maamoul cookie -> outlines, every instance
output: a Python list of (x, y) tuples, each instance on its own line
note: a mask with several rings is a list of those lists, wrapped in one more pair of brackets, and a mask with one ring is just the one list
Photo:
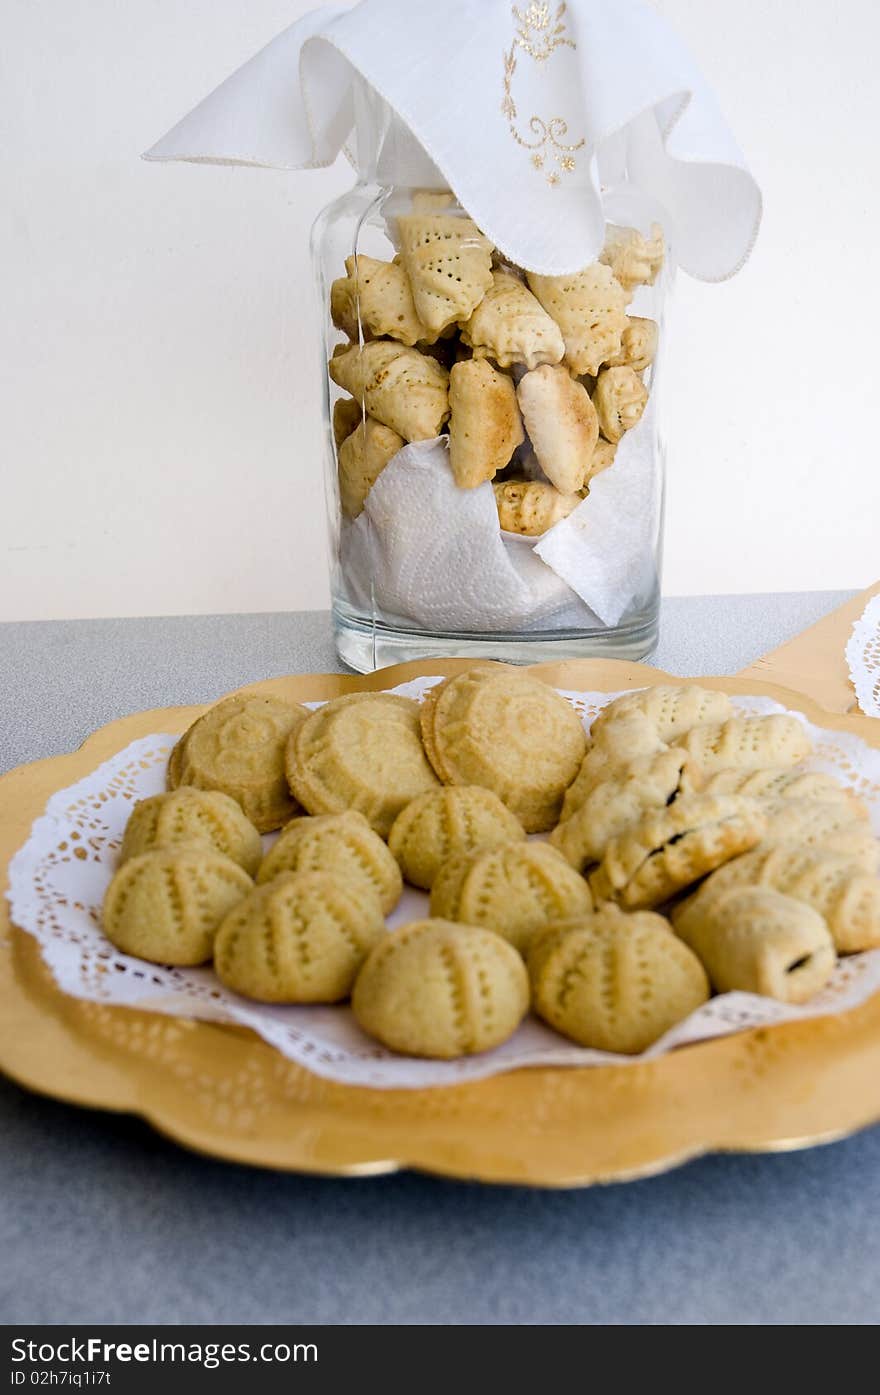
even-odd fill
[(573, 494), (582, 487), (590, 471), (591, 460), (598, 437), (599, 427), (596, 411), (586, 390), (561, 366), (545, 365), (525, 374), (516, 391), (519, 406), (536, 456), (544, 473), (562, 494)]
[(359, 327), (365, 339), (388, 336), (410, 346), (437, 338), (418, 318), (408, 276), (397, 258), (390, 263), (359, 254), (346, 259), (346, 277), (334, 281), (331, 288), (331, 312), (333, 323), (353, 341), (359, 341)]
[(672, 686), (668, 684), (625, 693), (608, 704), (598, 713), (591, 726), (590, 735), (595, 742), (609, 725), (626, 715), (637, 712), (655, 725), (659, 741), (671, 743), (694, 727), (709, 723), (723, 722), (734, 714), (729, 697), (723, 692), (704, 689), (696, 685)]
[(716, 771), (706, 779), (703, 792), (741, 794), (754, 798), (771, 800), (788, 799), (799, 800), (803, 799), (818, 800), (824, 803), (832, 802), (851, 803), (861, 817), (864, 807), (849, 789), (842, 785), (832, 776), (821, 772), (770, 767), (765, 769), (724, 768)]
[(492, 284), (492, 244), (469, 218), (440, 213), (415, 213), (401, 216), (396, 219), (403, 265), (408, 275), (418, 316), (433, 334), (439, 334), (450, 325), (469, 318)]
[(490, 356), (502, 369), (519, 363), (532, 370), (542, 364), (560, 363), (566, 350), (560, 328), (520, 278), (499, 267), (492, 272), (492, 284), (470, 318), (463, 323), (461, 333), (462, 343), (473, 348), (475, 354)]
[(211, 959), (216, 931), (226, 914), (252, 890), (252, 880), (239, 865), (206, 844), (161, 847), (130, 858), (120, 866), (109, 885), (103, 904), (103, 928), (108, 939), (120, 950), (150, 962), (182, 966), (200, 965)]
[(627, 325), (622, 334), (620, 351), (605, 362), (605, 367), (628, 367), (637, 373), (642, 373), (652, 364), (656, 355), (658, 340), (658, 326), (654, 320), (638, 317), (629, 317)]
[(676, 933), (698, 954), (716, 992), (744, 991), (795, 1004), (806, 1002), (829, 981), (837, 961), (833, 940), (823, 917), (809, 905), (771, 889), (760, 887), (736, 887), (707, 899), (676, 920)]
[(339, 346), (329, 364), (329, 373), (333, 381), (357, 401), (362, 402), (367, 414), (391, 429), (408, 442), (435, 438), (449, 416), (448, 390), (449, 378), (447, 370), (433, 357), (392, 341), (376, 340), (363, 345), (353, 344), (346, 348)]
[(430, 919), (409, 924), (385, 938), (372, 952), (358, 975), (352, 998), (354, 1016), (363, 1030), (393, 1051), (414, 1056), (449, 1059), (486, 1051), (506, 1041), (519, 1025), (529, 1006), (528, 977), (521, 957), (501, 937), (483, 929)]
[(582, 502), (579, 494), (562, 495), (552, 484), (541, 481), (519, 480), (509, 480), (493, 484), (500, 526), (502, 530), (526, 536), (540, 536), (571, 513)]
[(309, 716), (307, 708), (277, 698), (241, 693), (221, 701), (196, 720), (175, 745), (168, 771), (168, 787), (189, 786), (226, 793), (238, 802), (249, 819), (261, 833), (277, 829), (300, 811), (288, 789), (284, 768), (285, 748), (289, 737)]
[(870, 827), (861, 816), (854, 803), (839, 801), (821, 802), (810, 799), (784, 799), (765, 801), (763, 806), (769, 823), (764, 841), (797, 843), (803, 847), (814, 847), (842, 854), (868, 874), (876, 874), (880, 869), (880, 842), (874, 837)]
[(785, 714), (772, 714), (767, 716), (736, 717), (720, 722), (704, 723), (676, 739), (676, 744), (683, 748), (706, 779), (716, 771), (727, 768), (747, 769), (790, 768), (808, 757), (813, 746), (804, 725), (795, 717)]
[(420, 735), (418, 704), (410, 699), (387, 693), (358, 693), (333, 699), (309, 715), (295, 733), (287, 748), (286, 767), (290, 786), (305, 809), (312, 814), (340, 813), (351, 808), (363, 813), (378, 835), (386, 838), (399, 811), (417, 795), (438, 783), (424, 751)]
[(372, 829), (364, 816), (354, 809), (341, 813), (298, 818), (287, 825), (259, 868), (257, 883), (264, 884), (283, 873), (323, 872), (340, 879), (354, 891), (362, 888), (376, 896), (385, 915), (396, 906), (402, 891), (402, 877), (397, 861), (381, 838)]
[(397, 432), (368, 416), (364, 422), (358, 424), (337, 450), (338, 472), (341, 509), (346, 518), (356, 518), (362, 512), (367, 496), (381, 473), (390, 461), (406, 444)]
[(378, 899), (361, 884), (352, 885), (338, 877), (316, 872), (284, 873), (254, 890), (226, 916), (218, 931), (214, 948), (215, 970), (222, 983), (237, 993), (267, 1003), (332, 1003), (348, 998), (356, 975), (370, 950), (387, 934)]
[(445, 784), (480, 785), (495, 792), (530, 833), (548, 830), (556, 824), (565, 790), (577, 774), (587, 743), (581, 723), (572, 706), (550, 687), (520, 670), (500, 666), (473, 668), (436, 686), (422, 710), (422, 727), (429, 758)]
[(262, 859), (261, 835), (243, 812), (238, 802), (224, 793), (184, 787), (176, 790), (138, 801), (129, 818), (124, 832), (120, 854), (120, 863), (153, 849), (181, 843), (206, 843), (241, 866), (251, 877), (255, 875)]
[(637, 373), (630, 366), (608, 368), (600, 372), (592, 399), (602, 435), (613, 444), (619, 442), (625, 433), (635, 427), (641, 418), (648, 400), (648, 392)]
[(666, 744), (659, 737), (657, 726), (641, 711), (634, 709), (621, 712), (618, 720), (592, 726), (589, 745), (576, 779), (565, 793), (560, 818), (561, 823), (572, 817), (596, 786), (617, 775), (623, 776), (633, 763), (667, 750)]
[(461, 488), (473, 488), (485, 481), (491, 480), (498, 471), (506, 467), (518, 446), (525, 440), (513, 379), (495, 369), (485, 360), (472, 359), (455, 364), (450, 373), (449, 403), (451, 411), (449, 426), (449, 459), (456, 484)]
[(396, 818), (389, 835), (388, 846), (399, 864), (405, 878), (411, 884), (430, 891), (440, 866), (451, 857), (525, 839), (525, 832), (515, 815), (491, 791), (475, 786), (451, 786), (427, 791), (410, 802)]
[(865, 873), (844, 855), (789, 843), (766, 843), (715, 872), (697, 892), (674, 914), (674, 919), (704, 907), (708, 900), (732, 887), (749, 886), (769, 887), (812, 906), (826, 921), (838, 952), (846, 954), (880, 947), (880, 879)]
[(550, 834), (550, 842), (579, 873), (602, 859), (611, 840), (639, 821), (650, 810), (667, 808), (681, 791), (681, 777), (686, 758), (683, 752), (670, 749), (646, 757), (638, 758), (593, 787), (578, 808)]
[(658, 906), (718, 867), (756, 846), (765, 834), (767, 821), (757, 802), (740, 796), (709, 796), (694, 794), (680, 797), (666, 809), (650, 813), (609, 843), (602, 862), (589, 879), (597, 903), (612, 899), (629, 910)]
[(652, 225), (650, 237), (646, 238), (636, 229), (616, 226), (608, 229), (605, 246), (600, 256), (600, 261), (612, 270), (616, 279), (630, 298), (640, 284), (654, 284), (664, 261), (665, 251), (662, 227), (656, 223)]
[(338, 450), (347, 438), (363, 420), (362, 406), (352, 398), (343, 396), (337, 399), (333, 407), (333, 432), (335, 445)]
[(614, 462), (617, 450), (617, 444), (608, 442), (601, 435), (598, 439), (591, 458), (584, 488), (586, 490), (590, 480), (610, 467)]
[(541, 842), (516, 842), (450, 858), (438, 869), (431, 891), (431, 915), (448, 920), (483, 926), (498, 933), (521, 953), (526, 953), (535, 935), (549, 924), (592, 910), (593, 902), (588, 885), (553, 847)]
[(550, 277), (528, 272), (527, 279), (531, 290), (562, 331), (566, 351), (565, 362), (576, 376), (586, 374), (597, 375), (603, 363), (620, 351), (623, 332), (628, 324), (626, 309), (629, 297), (608, 267), (595, 263), (572, 275)]
[(707, 976), (697, 956), (674, 935), (666, 919), (649, 912), (626, 915), (616, 906), (606, 905), (593, 914), (548, 930), (537, 940), (529, 956), (528, 964), (535, 1012), (557, 1031), (588, 1048), (633, 1055), (641, 1052), (709, 999)]

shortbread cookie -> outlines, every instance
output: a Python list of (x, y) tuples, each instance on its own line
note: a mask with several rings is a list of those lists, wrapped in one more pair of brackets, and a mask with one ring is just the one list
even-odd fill
[(416, 310), (409, 279), (399, 260), (387, 262), (360, 255), (346, 258), (346, 277), (333, 282), (331, 289), (331, 312), (333, 323), (355, 341), (362, 335), (365, 340), (387, 336), (409, 346), (437, 338), (420, 320)]
[(209, 845), (242, 867), (251, 877), (255, 875), (262, 859), (261, 835), (243, 812), (239, 803), (224, 793), (185, 787), (138, 801), (125, 827), (120, 854), (120, 863), (156, 848), (184, 843)]
[(451, 411), (449, 426), (449, 459), (456, 484), (461, 488), (473, 488), (488, 480), (508, 465), (516, 449), (525, 439), (514, 384), (508, 376), (496, 370), (485, 360), (473, 359), (453, 366), (450, 375), (449, 403)]
[(418, 794), (437, 785), (437, 779), (425, 754), (420, 735), (418, 704), (410, 699), (387, 693), (358, 693), (334, 699), (312, 713), (297, 730), (287, 748), (286, 767), (290, 786), (305, 809), (312, 814), (341, 813), (350, 808), (362, 812), (378, 835), (386, 838), (398, 813)]
[(621, 347), (618, 353), (607, 360), (604, 367), (628, 367), (637, 373), (642, 373), (654, 362), (658, 344), (658, 326), (654, 320), (630, 316), (621, 337)]
[(593, 910), (593, 901), (588, 885), (553, 847), (541, 842), (516, 842), (450, 858), (438, 870), (431, 891), (431, 914), (447, 920), (483, 926), (502, 936), (524, 955), (536, 935), (549, 924)]
[(620, 769), (612, 772), (607, 780), (599, 783), (588, 793), (579, 807), (552, 832), (550, 841), (579, 873), (592, 865), (601, 861), (610, 842), (636, 823), (649, 811), (667, 808), (681, 791), (681, 777), (686, 758), (683, 752), (671, 749), (637, 759)]
[(704, 689), (696, 685), (675, 686), (660, 685), (624, 694), (603, 707), (592, 724), (590, 734), (592, 739), (599, 741), (599, 734), (611, 723), (633, 712), (639, 712), (653, 723), (662, 742), (671, 743), (693, 728), (709, 723), (722, 723), (734, 714), (729, 697), (723, 692)]
[(368, 416), (344, 441), (338, 451), (338, 472), (341, 508), (344, 515), (352, 519), (359, 516), (369, 493), (379, 476), (391, 460), (406, 443), (397, 432)]
[(333, 433), (337, 452), (343, 443), (363, 420), (361, 404), (350, 397), (339, 397), (333, 405)]
[(577, 774), (587, 744), (582, 725), (572, 706), (552, 688), (518, 669), (499, 666), (471, 669), (437, 686), (431, 703), (423, 711), (423, 729), (430, 724), (430, 737), (425, 738), (429, 756), (444, 783), (459, 785), (478, 784), (493, 791), (521, 821), (527, 832), (540, 832), (555, 826), (565, 790)]
[(443, 213), (415, 213), (398, 217), (397, 224), (403, 265), (408, 275), (418, 317), (436, 335), (457, 322), (468, 319), (492, 284), (492, 244), (469, 218)]
[(765, 841), (796, 843), (803, 847), (815, 847), (845, 855), (867, 873), (876, 874), (880, 869), (880, 842), (873, 835), (869, 825), (861, 817), (855, 805), (845, 801), (832, 801), (825, 803), (810, 799), (784, 799), (765, 801), (763, 806), (769, 820)]
[(756, 846), (765, 834), (767, 821), (757, 802), (738, 796), (706, 796), (697, 794), (682, 796), (666, 809), (651, 812), (608, 844), (603, 861), (589, 879), (597, 903), (613, 899), (626, 909), (644, 909), (659, 905), (727, 862)]
[(594, 721), (591, 731), (589, 745), (576, 778), (565, 793), (560, 818), (561, 823), (572, 817), (598, 785), (615, 776), (623, 777), (633, 763), (665, 751), (668, 747), (659, 737), (657, 725), (641, 711), (635, 709), (622, 712), (617, 720), (599, 724)]
[(603, 370), (599, 375), (592, 399), (602, 434), (609, 442), (618, 443), (625, 433), (637, 425), (641, 418), (648, 400), (648, 390), (632, 367), (612, 367)]
[(216, 931), (226, 914), (252, 890), (254, 884), (243, 868), (208, 845), (203, 843), (157, 848), (126, 860), (114, 875), (103, 902), (103, 928), (108, 939), (121, 951), (155, 963), (183, 966), (199, 965), (211, 959)]
[(863, 872), (844, 855), (789, 843), (767, 843), (715, 872), (697, 892), (675, 914), (676, 924), (684, 916), (702, 910), (708, 900), (732, 887), (749, 886), (769, 887), (813, 907), (826, 920), (838, 953), (847, 954), (880, 947), (880, 879)]
[(300, 812), (287, 786), (284, 769), (285, 748), (290, 734), (308, 718), (308, 709), (276, 698), (244, 693), (227, 698), (210, 709), (184, 733), (173, 752), (168, 772), (169, 787), (190, 786), (207, 790), (218, 790), (234, 798), (260, 833), (275, 830)]
[(712, 897), (680, 917), (676, 924), (677, 933), (691, 947), (704, 965), (714, 989), (720, 993), (737, 991), (754, 993), (795, 1004), (804, 1003), (828, 982), (838, 961), (832, 937), (822, 916), (811, 906), (772, 889), (760, 887), (736, 887)]
[(372, 951), (357, 978), (352, 999), (353, 1014), (363, 1030), (393, 1051), (414, 1056), (450, 1059), (490, 1050), (510, 1038), (529, 1008), (528, 977), (521, 957), (501, 937), (483, 929), (430, 919), (412, 923), (391, 934)]
[(559, 327), (519, 277), (500, 268), (492, 272), (492, 282), (483, 299), (469, 319), (462, 324), (462, 343), (473, 348), (476, 355), (491, 357), (502, 369), (518, 363), (532, 370), (543, 364), (558, 364), (565, 354), (565, 344)]
[(263, 861), (256, 878), (258, 884), (263, 884), (284, 873), (322, 872), (341, 880), (354, 891), (364, 888), (376, 896), (385, 915), (396, 906), (402, 891), (402, 877), (396, 859), (362, 814), (353, 809), (343, 813), (297, 818), (287, 825)]
[(525, 831), (515, 816), (492, 791), (475, 786), (454, 786), (430, 790), (418, 796), (397, 815), (389, 835), (388, 846), (399, 864), (406, 881), (415, 886), (430, 890), (440, 867), (450, 857), (470, 854), (479, 850), (526, 839)]
[(606, 905), (593, 914), (549, 930), (536, 941), (528, 961), (534, 1009), (551, 1027), (583, 1046), (616, 1053), (638, 1054), (706, 1002), (710, 994), (706, 974), (696, 955), (675, 936), (664, 917), (648, 912), (627, 915), (614, 905)]
[(391, 341), (378, 340), (335, 351), (329, 365), (331, 379), (364, 407), (367, 414), (391, 429), (408, 442), (435, 438), (449, 417), (448, 389), (449, 377), (447, 370), (433, 357)]
[(628, 322), (626, 308), (629, 298), (608, 267), (595, 263), (572, 275), (548, 276), (528, 273), (527, 278), (530, 289), (561, 330), (565, 344), (565, 362), (575, 375), (591, 374), (595, 376), (607, 359), (620, 351), (622, 336)]
[(563, 495), (553, 485), (540, 481), (514, 479), (493, 484), (500, 528), (505, 531), (525, 536), (540, 536), (571, 513), (582, 501), (578, 493)]
[(855, 811), (860, 817), (864, 817), (864, 807), (851, 790), (841, 784), (832, 776), (821, 772), (772, 768), (754, 769), (728, 768), (717, 770), (706, 779), (704, 792), (746, 795), (753, 798), (772, 800), (789, 799), (797, 800), (806, 799), (830, 802), (852, 803)]
[(222, 983), (243, 996), (267, 1003), (332, 1003), (348, 998), (357, 973), (370, 951), (387, 933), (378, 899), (362, 884), (351, 885), (341, 878), (317, 872), (284, 873), (256, 889), (227, 915), (218, 931), (214, 948), (215, 970)]
[(544, 473), (562, 494), (573, 494), (582, 487), (590, 472), (591, 462), (599, 431), (597, 414), (586, 390), (561, 366), (544, 365), (525, 375), (517, 388), (517, 398), (534, 451)]
[(652, 227), (650, 236), (646, 239), (637, 229), (614, 226), (608, 228), (605, 245), (599, 260), (612, 270), (616, 279), (630, 298), (639, 285), (654, 283), (663, 264), (665, 253), (663, 230), (656, 222)]
[(677, 738), (675, 743), (682, 747), (707, 778), (720, 769), (731, 768), (743, 769), (790, 768), (809, 757), (813, 746), (804, 725), (795, 717), (785, 714), (772, 714), (767, 716), (734, 717), (722, 722), (703, 724)]

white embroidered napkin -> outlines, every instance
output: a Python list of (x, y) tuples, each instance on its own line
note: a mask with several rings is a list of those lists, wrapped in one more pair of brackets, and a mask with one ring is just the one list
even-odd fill
[(598, 256), (605, 235), (601, 191), (629, 179), (666, 210), (668, 238), (683, 269), (704, 280), (719, 280), (734, 274), (749, 255), (761, 218), (761, 197), (705, 81), (674, 32), (645, 0), (536, 0), (520, 6), (495, 0), (364, 0), (350, 11), (331, 7), (313, 11), (283, 33), (222, 84), (147, 153), (146, 159), (261, 165), (294, 170), (330, 165), (343, 148), (361, 173), (384, 183), (448, 185), (490, 239), (517, 264), (548, 275), (572, 272)]

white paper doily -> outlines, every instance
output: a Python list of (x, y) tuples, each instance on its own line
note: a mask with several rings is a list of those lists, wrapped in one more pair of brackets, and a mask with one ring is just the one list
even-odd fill
[(870, 600), (861, 617), (855, 622), (846, 650), (846, 654), (851, 680), (855, 689), (859, 705), (864, 714), (874, 717), (880, 717), (880, 594)]
[[(55, 794), (11, 865), (9, 898), (13, 923), (38, 939), (44, 959), (60, 988), (73, 996), (107, 1004), (250, 1027), (285, 1056), (320, 1075), (347, 1084), (388, 1088), (455, 1084), (526, 1066), (617, 1064), (653, 1058), (677, 1046), (754, 1027), (851, 1009), (880, 989), (880, 949), (843, 959), (829, 985), (806, 1006), (792, 1007), (756, 995), (734, 993), (717, 996), (667, 1034), (640, 1057), (619, 1056), (574, 1046), (530, 1016), (511, 1040), (491, 1053), (450, 1062), (422, 1061), (393, 1055), (361, 1033), (347, 1007), (274, 1007), (249, 1002), (224, 989), (210, 968), (186, 969), (153, 966), (118, 952), (102, 934), (99, 910), (114, 869), (125, 824), (135, 800), (163, 791), (167, 761), (176, 736), (156, 733), (131, 744), (78, 783)], [(813, 727), (803, 719), (816, 745), (809, 767), (832, 773), (856, 790), (870, 807), (874, 831), (880, 835), (880, 753), (853, 735)], [(426, 913), (427, 896), (408, 888), (389, 922), (390, 929)], [(613, 694), (564, 692), (588, 724)], [(767, 698), (737, 698), (738, 710), (761, 712), (785, 710)], [(425, 678), (393, 688), (394, 692), (418, 698), (439, 679)]]

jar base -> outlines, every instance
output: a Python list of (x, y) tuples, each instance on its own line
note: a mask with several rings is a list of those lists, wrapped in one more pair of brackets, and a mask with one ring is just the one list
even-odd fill
[(650, 655), (657, 646), (659, 634), (658, 612), (655, 608), (618, 627), (583, 630), (540, 631), (533, 634), (467, 633), (430, 634), (423, 631), (399, 629), (362, 618), (336, 607), (333, 612), (335, 643), (340, 660), (355, 672), (366, 673), (405, 662), (452, 658), (485, 659), (517, 664), (527, 664), (599, 657), (638, 662)]

